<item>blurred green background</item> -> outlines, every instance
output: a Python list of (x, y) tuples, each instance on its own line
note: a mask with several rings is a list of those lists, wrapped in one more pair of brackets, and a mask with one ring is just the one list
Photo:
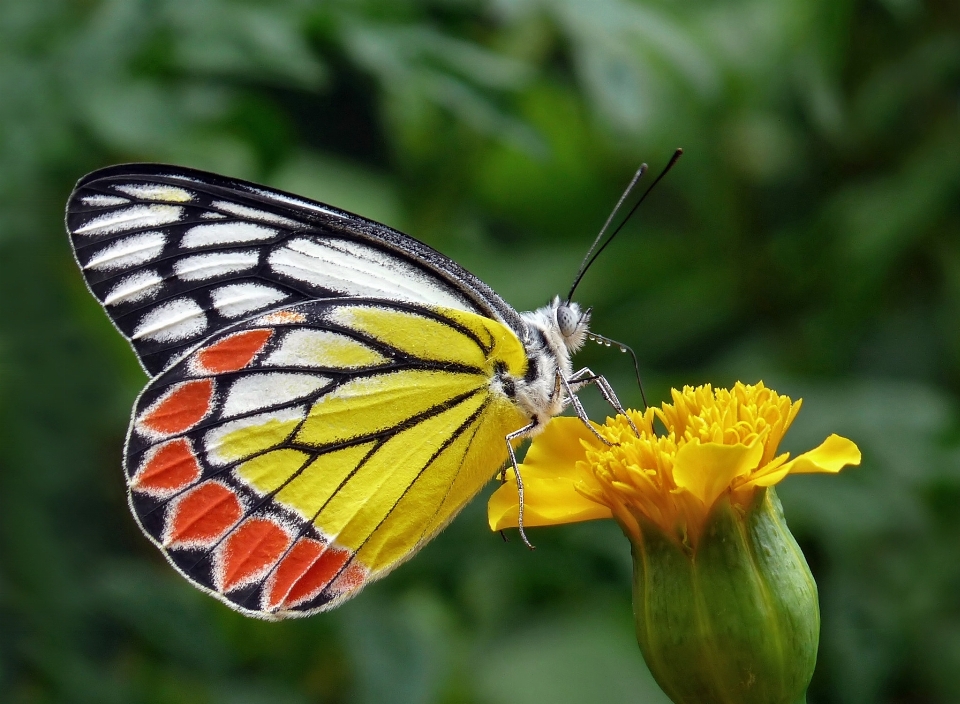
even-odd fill
[[(482, 497), (414, 560), (334, 613), (277, 625), (245, 619), (188, 586), (140, 535), (127, 511), (119, 460), (129, 407), (146, 378), (81, 281), (63, 232), (62, 209), (75, 179), (97, 167), (127, 161), (168, 161), (257, 180), (346, 208), (410, 232), (466, 265), (522, 310), (566, 290), (582, 254), (640, 160), (659, 168), (679, 145), (687, 154), (582, 284), (578, 299), (595, 307), (594, 329), (636, 346), (652, 400), (664, 400), (671, 385), (763, 381), (805, 401), (787, 449), (806, 450), (834, 431), (859, 442), (865, 462), (837, 477), (792, 477), (781, 486), (786, 513), (820, 583), (824, 633), (810, 703), (960, 702), (960, 4), (953, 0), (387, 0), (364, 2), (189, 0), (1, 0), (0, 5), (0, 701), (237, 704), (322, 702), (491, 704), (665, 702), (644, 668), (631, 631), (628, 544), (610, 522), (531, 531), (535, 553), (487, 531)], [(630, 404), (640, 404), (625, 356), (593, 345), (577, 360), (607, 374)]]

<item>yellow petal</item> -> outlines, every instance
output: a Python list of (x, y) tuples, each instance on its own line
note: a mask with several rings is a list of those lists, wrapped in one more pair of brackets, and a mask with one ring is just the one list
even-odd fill
[[(573, 481), (569, 479), (527, 479), (524, 473), (524, 527), (552, 525), (613, 517), (611, 510), (607, 507), (589, 500), (575, 490)], [(491, 497), (488, 503), (488, 519), (491, 530), (495, 531), (518, 526), (518, 493), (515, 481), (511, 480), (501, 486)]]
[(758, 466), (763, 454), (763, 443), (756, 441), (749, 445), (740, 444), (728, 445), (712, 442), (700, 444), (699, 440), (695, 439), (680, 448), (677, 452), (673, 469), (673, 479), (678, 487), (686, 490), (698, 498), (707, 507), (711, 507), (718, 497), (731, 483), (737, 477), (745, 475)]
[[(574, 488), (578, 482), (584, 487), (599, 492), (600, 488), (594, 474), (584, 464), (579, 471), (576, 464), (586, 456), (581, 440), (589, 444), (600, 444), (593, 435), (578, 418), (556, 417), (548, 423), (543, 433), (535, 438), (520, 469), (524, 485), (524, 526), (542, 526), (612, 517), (609, 508), (589, 500)], [(513, 472), (508, 468), (508, 480), (491, 497), (488, 504), (488, 519), (492, 531), (518, 526), (519, 496)]]
[(846, 466), (856, 466), (860, 464), (861, 454), (856, 444), (846, 438), (832, 434), (818, 447), (787, 462), (775, 471), (748, 482), (745, 486), (751, 485), (758, 486), (771, 486), (779, 482), (789, 473), (797, 474), (802, 473), (837, 473)]
[(818, 447), (797, 457), (789, 463), (793, 465), (790, 469), (790, 473), (837, 473), (844, 467), (849, 465), (858, 466), (861, 461), (861, 453), (857, 445), (847, 438), (832, 434)]
[(576, 471), (576, 463), (585, 459), (585, 450), (581, 441), (599, 446), (600, 442), (579, 418), (560, 416), (550, 420), (541, 434), (535, 437), (523, 461), (523, 478), (551, 478), (568, 477), (574, 480), (585, 478), (586, 473)]

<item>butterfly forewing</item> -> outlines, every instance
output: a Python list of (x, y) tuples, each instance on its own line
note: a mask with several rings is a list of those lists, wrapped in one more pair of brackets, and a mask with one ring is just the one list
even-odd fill
[(502, 438), (528, 421), (507, 398), (490, 390), (491, 379), (498, 369), (522, 376), (527, 362), (523, 347), (512, 330), (491, 319), (453, 309), (356, 298), (301, 302), (221, 330), (150, 382), (135, 407), (125, 458), (131, 505), (145, 531), (186, 578), (237, 608), (263, 618), (301, 615), (330, 608), (403, 561), (445, 525), (503, 463), (507, 454)]
[(390, 228), (337, 209), (257, 185), (188, 169), (155, 165), (127, 165), (96, 171), (79, 182), (67, 206), (67, 225), (76, 256), (90, 288), (137, 353), (148, 373), (158, 373), (189, 349), (235, 322), (304, 300), (347, 296), (374, 297), (472, 312), (505, 323), (520, 334), (525, 328), (514, 310), (481, 281), (438, 252)]

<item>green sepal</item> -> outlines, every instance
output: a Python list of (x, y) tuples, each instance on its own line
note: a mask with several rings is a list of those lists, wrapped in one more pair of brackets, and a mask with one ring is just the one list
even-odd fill
[(802, 702), (816, 663), (819, 632), (819, 613), (816, 584), (799, 547), (787, 527), (774, 489), (759, 489), (747, 510), (732, 505), (727, 497), (721, 498), (711, 511), (695, 546), (686, 545), (639, 515), (641, 538), (633, 542), (634, 574), (634, 612), (639, 646), (652, 673), (666, 694), (677, 704), (795, 704)]

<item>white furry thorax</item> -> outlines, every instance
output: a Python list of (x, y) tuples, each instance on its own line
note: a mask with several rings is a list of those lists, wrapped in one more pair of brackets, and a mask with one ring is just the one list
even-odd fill
[[(589, 327), (590, 310), (584, 311), (575, 303), (566, 303), (556, 296), (549, 304), (533, 311), (523, 312), (521, 316), (527, 327), (528, 334), (524, 344), (528, 360), (527, 374), (522, 378), (511, 378), (508, 383), (500, 382), (501, 391), (510, 397), (512, 401), (529, 414), (536, 425), (529, 435), (534, 435), (541, 431), (551, 417), (559, 414), (567, 404), (566, 396), (559, 381), (558, 372), (566, 380), (572, 373), (571, 357), (585, 344)], [(566, 308), (561, 314), (574, 322), (568, 325), (568, 334), (564, 336), (558, 318), (558, 310)]]

